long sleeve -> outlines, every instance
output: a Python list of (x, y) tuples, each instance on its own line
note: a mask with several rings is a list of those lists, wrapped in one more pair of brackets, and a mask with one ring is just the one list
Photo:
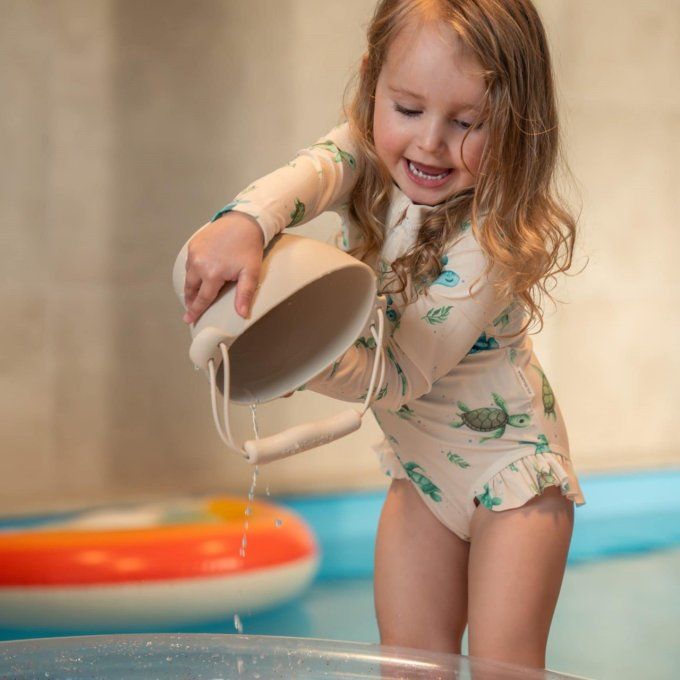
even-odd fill
[(213, 222), (227, 212), (236, 211), (250, 215), (259, 223), (264, 235), (265, 248), (273, 237), (285, 228), (305, 223), (327, 210), (331, 210), (345, 203), (356, 181), (358, 156), (349, 132), (349, 127), (346, 123), (335, 128), (311, 146), (298, 152), (297, 156), (286, 165), (257, 180), (237, 195), (233, 201), (219, 211), (212, 219)]
[[(486, 259), (469, 231), (451, 247), (443, 260), (444, 268), (440, 276), (411, 303), (400, 311), (388, 297), (386, 340), (384, 346), (386, 364), (385, 377), (375, 402), (377, 408), (398, 410), (405, 404), (429, 392), (434, 382), (451, 371), (468, 354), (484, 329), (499, 313), (507, 303), (498, 297), (491, 279), (484, 275)], [(364, 399), (369, 385), (376, 347), (372, 335), (363, 336), (332, 366), (307, 383), (306, 388), (336, 398), (349, 401), (360, 401)]]

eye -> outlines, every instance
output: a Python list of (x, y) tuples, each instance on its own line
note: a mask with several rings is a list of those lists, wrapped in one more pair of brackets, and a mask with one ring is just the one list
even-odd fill
[(464, 130), (468, 130), (472, 128), (473, 124), (462, 120), (457, 119), (453, 122)]
[(413, 117), (418, 115), (422, 112), (415, 110), (411, 110), (403, 107), (398, 104), (395, 104), (394, 109), (399, 113), (408, 117)]

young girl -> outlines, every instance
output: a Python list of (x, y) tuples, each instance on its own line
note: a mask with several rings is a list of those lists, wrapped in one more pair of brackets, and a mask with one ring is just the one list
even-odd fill
[(343, 248), (375, 267), (388, 300), (389, 334), (381, 349), (369, 334), (305, 387), (343, 400), (361, 401), (367, 390), (375, 351), (386, 352), (386, 376), (373, 410), (386, 438), (377, 448), (383, 469), (392, 480), (379, 523), (375, 560), (375, 605), (382, 644), (460, 653), (462, 633), (469, 626), (469, 654), (543, 668), (548, 631), (560, 589), (573, 525), (573, 503), (584, 503), (571, 463), (563, 418), (527, 334), (529, 323), (542, 320), (539, 302), (548, 281), (571, 265), (575, 222), (555, 197), (552, 184), (558, 149), (557, 122), (549, 54), (542, 24), (530, 0), (380, 0), (368, 32), (368, 48), (347, 120), (286, 165), (243, 190), (190, 244), (186, 281), (187, 323), (197, 320), (226, 281), (237, 280), (237, 312), (246, 317), (257, 283), (263, 249), (278, 232), (333, 209), (342, 216)]

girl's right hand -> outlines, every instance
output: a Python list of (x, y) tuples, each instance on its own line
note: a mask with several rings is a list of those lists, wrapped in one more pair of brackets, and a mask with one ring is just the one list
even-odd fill
[(182, 319), (187, 323), (194, 323), (212, 303), (225, 283), (231, 281), (237, 281), (235, 311), (244, 318), (248, 316), (252, 300), (258, 285), (263, 253), (264, 236), (260, 227), (255, 219), (246, 214), (232, 211), (205, 226), (189, 241), (184, 292), (186, 312)]

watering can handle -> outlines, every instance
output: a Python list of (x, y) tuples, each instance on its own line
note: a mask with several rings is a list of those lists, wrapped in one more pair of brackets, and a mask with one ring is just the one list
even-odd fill
[(371, 331), (376, 341), (376, 349), (370, 383), (363, 406), (361, 410), (348, 409), (332, 417), (296, 426), (274, 435), (245, 442), (242, 449), (234, 440), (230, 428), (229, 401), (229, 359), (225, 342), (219, 342), (218, 346), (222, 356), (224, 385), (223, 392), (223, 408), (222, 419), (218, 416), (217, 408), (215, 354), (209, 357), (212, 337), (200, 340), (196, 336), (192, 350), (198, 363), (206, 363), (210, 374), (212, 410), (216, 427), (221, 438), (225, 444), (242, 452), (251, 464), (269, 463), (338, 439), (359, 429), (362, 417), (383, 382), (385, 367), (384, 353), (383, 349), (385, 298), (379, 295), (375, 311), (378, 319), (378, 332), (371, 326)]
[(280, 433), (264, 438), (246, 441), (244, 445), (247, 460), (252, 464), (268, 463), (331, 442), (359, 429), (361, 422), (361, 415), (356, 409), (348, 409), (332, 417), (292, 427)]
[(246, 441), (242, 449), (234, 439), (230, 427), (229, 404), (229, 360), (225, 344), (219, 346), (223, 357), (224, 390), (222, 424), (217, 411), (216, 386), (216, 378), (213, 358), (209, 359), (209, 366), (211, 389), (211, 399), (215, 424), (219, 434), (224, 443), (233, 448), (243, 452), (247, 461), (254, 465), (272, 462), (321, 445), (333, 441), (359, 429), (361, 422), (361, 414), (354, 409), (349, 409), (329, 418), (296, 426), (264, 438)]

